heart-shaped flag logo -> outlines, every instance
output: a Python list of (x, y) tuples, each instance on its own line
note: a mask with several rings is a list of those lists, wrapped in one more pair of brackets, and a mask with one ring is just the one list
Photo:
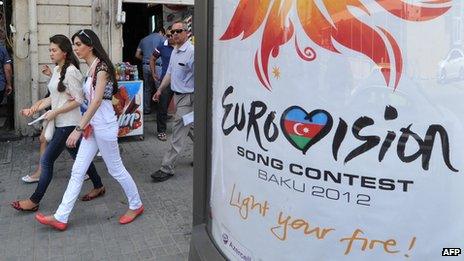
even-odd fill
[(327, 135), (332, 128), (333, 120), (330, 114), (324, 110), (314, 110), (308, 114), (305, 110), (298, 106), (292, 106), (285, 110), (280, 121), (282, 131), (289, 142), (296, 148), (300, 150), (305, 154), (309, 148)]

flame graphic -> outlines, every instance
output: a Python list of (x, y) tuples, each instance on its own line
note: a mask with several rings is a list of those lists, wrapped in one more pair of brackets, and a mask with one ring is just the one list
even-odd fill
[[(224, 41), (233, 39), (242, 35), (241, 41), (256, 33), (260, 26), (264, 24), (260, 49), (256, 51), (254, 58), (254, 67), (259, 80), (264, 87), (271, 90), (271, 84), (269, 80), (269, 62), (271, 54), (275, 59), (279, 55), (280, 47), (289, 42), (295, 33), (294, 25), (289, 16), (291, 8), (295, 5), (299, 20), (306, 36), (319, 46), (329, 51), (340, 54), (332, 42), (334, 41), (343, 46), (366, 56), (379, 67), (387, 85), (389, 87), (393, 73), (394, 78), (393, 85), (395, 90), (401, 78), (403, 67), (403, 60), (401, 50), (393, 35), (380, 26), (368, 25), (360, 20), (351, 12), (349, 7), (358, 9), (364, 14), (368, 16), (372, 15), (366, 5), (359, 0), (240, 0), (227, 29), (220, 39)], [(452, 0), (424, 0), (417, 3), (408, 3), (408, 0), (373, 0), (389, 13), (406, 21), (429, 21), (442, 15), (450, 9)], [(316, 59), (316, 54), (313, 48), (308, 47), (301, 51), (295, 35), (295, 48), (299, 57), (307, 62)], [(316, 3), (321, 2), (322, 8)]]

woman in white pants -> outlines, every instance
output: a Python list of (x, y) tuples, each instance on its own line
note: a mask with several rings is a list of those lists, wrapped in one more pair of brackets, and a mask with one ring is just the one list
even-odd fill
[(118, 87), (114, 68), (97, 35), (91, 30), (85, 29), (74, 34), (72, 38), (75, 52), (79, 58), (84, 59), (89, 67), (89, 71), (84, 82), (84, 93), (89, 105), (76, 129), (70, 134), (66, 143), (68, 147), (75, 147), (78, 140), (83, 135), (79, 150), (72, 169), (71, 177), (61, 203), (54, 215), (46, 216), (40, 213), (36, 215), (36, 219), (41, 223), (62, 231), (67, 228), (68, 219), (82, 186), (85, 174), (88, 167), (98, 150), (101, 154), (110, 174), (121, 184), (129, 203), (129, 210), (118, 220), (123, 225), (131, 222), (139, 215), (143, 213), (144, 209), (135, 183), (121, 161), (117, 139), (118, 127), (117, 119), (112, 104), (112, 95), (116, 93)]

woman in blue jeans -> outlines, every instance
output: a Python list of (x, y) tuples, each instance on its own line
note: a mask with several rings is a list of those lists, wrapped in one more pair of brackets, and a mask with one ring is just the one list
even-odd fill
[[(42, 173), (35, 191), (30, 198), (13, 202), (12, 207), (20, 211), (34, 211), (38, 210), (39, 204), (45, 193), (48, 186), (52, 180), (54, 163), (61, 153), (66, 147), (66, 141), (80, 121), (81, 115), (79, 107), (84, 98), (82, 87), (83, 76), (79, 70), (79, 62), (72, 50), (71, 40), (63, 35), (55, 35), (50, 38), (50, 44), (49, 49), (52, 62), (56, 64), (48, 85), (50, 96), (38, 102), (30, 108), (22, 110), (23, 115), (29, 117), (39, 111), (51, 106), (51, 110), (47, 112), (45, 118), (49, 123), (55, 125), (55, 130), (53, 136), (41, 158)], [(95, 188), (82, 199), (89, 200), (104, 194), (105, 190), (93, 164), (89, 165), (88, 173)], [(67, 148), (69, 152), (74, 159), (77, 154), (78, 148)]]

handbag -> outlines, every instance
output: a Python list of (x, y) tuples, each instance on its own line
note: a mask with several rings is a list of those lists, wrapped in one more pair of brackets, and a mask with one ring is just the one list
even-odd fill
[(53, 137), (55, 129), (55, 126), (54, 119), (53, 119), (49, 121), (45, 120), (43, 122), (44, 136), (47, 142), (50, 142)]
[(85, 139), (88, 139), (91, 135), (93, 133), (93, 129), (91, 124), (89, 124), (84, 128), (83, 133), (84, 134), (82, 134)]

